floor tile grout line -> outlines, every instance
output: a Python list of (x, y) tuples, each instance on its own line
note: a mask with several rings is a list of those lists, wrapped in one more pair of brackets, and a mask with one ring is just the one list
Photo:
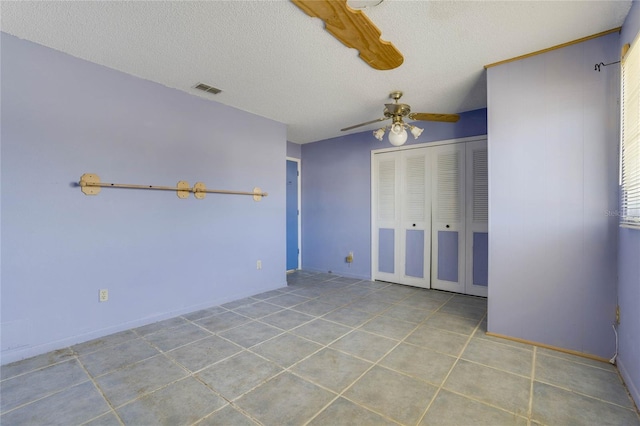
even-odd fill
[[(215, 413), (230, 405), (237, 410), (250, 419), (258, 424), (262, 425), (263, 424), (256, 419), (250, 414), (233, 402), (238, 400), (242, 395), (232, 399), (227, 398), (221, 393), (212, 387), (198, 376), (192, 373), (191, 377), (196, 380), (209, 389), (216, 395), (225, 401), (227, 403), (207, 414), (193, 423), (194, 425), (211, 416)], [(255, 387), (252, 390), (260, 386), (265, 383), (270, 379), (263, 381)]]
[[(194, 376), (211, 367), (235, 356), (245, 351), (252, 353), (267, 361), (275, 364), (273, 361), (249, 349), (274, 339), (287, 333), (287, 330), (283, 330), (278, 327), (274, 327), (282, 331), (282, 332), (265, 340), (255, 344), (250, 347), (245, 347), (220, 334), (247, 324), (251, 322), (251, 321), (233, 327), (216, 332), (213, 332), (205, 328), (209, 332), (214, 336), (219, 338), (240, 348), (240, 350), (232, 354), (202, 368), (192, 372), (169, 354), (165, 353), (170, 359), (171, 361), (176, 363), (190, 374)], [(257, 320), (252, 320), (265, 325), (273, 326), (267, 323), (261, 322)], [(210, 335), (204, 339), (211, 337)], [(174, 351), (173, 350), (167, 352)]]
[[(310, 358), (323, 350), (327, 349), (331, 349), (336, 350), (335, 348), (331, 348), (328, 346), (356, 331), (358, 329), (355, 327), (348, 327), (352, 329), (351, 330), (328, 343), (329, 344), (322, 345), (318, 350), (314, 351), (306, 356), (287, 367), (277, 374), (271, 377), (262, 383), (252, 389), (247, 391), (238, 397), (234, 398), (234, 401), (239, 399), (250, 392), (254, 389), (266, 382), (270, 381), (283, 374), (287, 373), (292, 374), (299, 378), (312, 384), (328, 391), (332, 393), (336, 393), (336, 395), (333, 399), (329, 401), (327, 405), (321, 408), (312, 418), (307, 421), (307, 423), (311, 421), (318, 415), (326, 408), (341, 396), (341, 393), (337, 393), (336, 392), (316, 383), (308, 378), (296, 373), (293, 369), (295, 367), (299, 364)], [(321, 319), (321, 316), (315, 316), (315, 318), (307, 322), (300, 325), (289, 330), (285, 331), (286, 334), (293, 330), (318, 319)], [(368, 360), (364, 360), (372, 364), (366, 371), (352, 382), (352, 385), (364, 375), (368, 371), (376, 365), (376, 364)], [(254, 352), (247, 348), (248, 349), (244, 349), (268, 361), (273, 363), (273, 361), (259, 354)], [(317, 342), (307, 339), (302, 336), (292, 335), (299, 337), (317, 344)], [(338, 352), (341, 352), (351, 356), (353, 355), (338, 350)], [(373, 320), (377, 315), (366, 322)], [(381, 359), (388, 354), (384, 354), (380, 359)], [(393, 350), (395, 346), (389, 350)], [(358, 356), (354, 358), (360, 359)]]
[[(124, 425), (125, 423), (115, 409), (115, 407), (109, 399), (107, 398), (102, 389), (95, 380), (93, 376), (89, 372), (78, 356), (77, 360), (80, 366), (88, 377), (92, 383), (94, 387), (99, 393), (107, 404), (110, 409), (114, 414), (121, 425)], [(106, 413), (101, 414), (105, 415)], [(93, 419), (89, 419), (89, 421)]]
[[(131, 400), (127, 401), (112, 409), (116, 414), (119, 420), (124, 424), (117, 413), (117, 409), (133, 403), (144, 398), (149, 395), (162, 390), (178, 382), (191, 378), (197, 381), (212, 391), (215, 395), (224, 400), (228, 404), (233, 405), (231, 401), (204, 381), (198, 376), (198, 372), (199, 372), (209, 367), (206, 367), (196, 372), (191, 371), (158, 347), (148, 342), (171, 362), (184, 371), (186, 375), (163, 385), (155, 389), (138, 396)], [(206, 415), (202, 418), (197, 420), (196, 423), (211, 415), (224, 407), (226, 404)], [(226, 359), (231, 358), (244, 350), (241, 350), (225, 358)], [(253, 417), (244, 412), (244, 410), (239, 410), (253, 420)], [(103, 393), (103, 396), (112, 407), (112, 405)], [(234, 408), (238, 409), (240, 408), (234, 405)], [(239, 348), (243, 348), (241, 346), (237, 345)]]
[(621, 373), (617, 367), (617, 365), (614, 365), (619, 381), (623, 384), (625, 392), (628, 398), (632, 405), (632, 409), (633, 409), (638, 417), (639, 422), (640, 424), (640, 406), (637, 405), (634, 399), (626, 385), (623, 378)]
[(604, 403), (628, 410), (636, 412), (635, 407), (621, 405), (614, 402), (603, 399), (596, 396), (590, 395), (579, 391), (574, 389), (569, 388), (541, 380), (536, 380), (534, 381), (543, 384), (575, 394), (585, 397), (592, 400), (596, 400)]
[[(289, 333), (294, 330), (310, 323), (318, 319), (322, 319), (322, 316), (313, 316), (306, 313), (302, 314), (308, 315), (313, 317), (313, 318), (292, 328), (288, 330), (284, 330), (281, 328), (265, 322), (259, 320), (265, 317), (274, 314), (269, 314), (257, 319), (252, 320), (265, 325), (277, 328), (283, 332), (270, 338), (255, 344), (250, 347), (246, 348), (219, 334), (242, 326), (243, 325), (248, 324), (246, 323), (240, 324), (240, 325), (219, 331), (213, 332), (210, 330), (203, 327), (202, 325), (198, 324), (197, 325), (205, 329), (205, 330), (222, 339), (240, 347), (244, 349), (226, 358), (227, 359), (231, 357), (236, 355), (243, 350), (245, 350), (257, 355), (266, 360), (273, 363), (273, 361), (255, 352), (250, 350), (250, 349), (263, 343), (265, 343), (276, 338), (285, 334)], [(329, 343), (331, 344), (335, 341), (345, 336), (355, 330), (355, 328), (346, 326), (353, 329), (331, 342)], [(219, 360), (207, 366), (197, 371), (199, 372), (216, 364), (224, 360)], [(319, 342), (316, 342), (303, 336), (300, 336), (293, 334), (292, 335), (311, 341), (313, 343), (319, 344)], [(290, 310), (296, 312), (303, 313), (289, 308), (284, 308), (280, 311), (275, 313), (282, 312), (285, 310)], [(341, 307), (334, 309), (334, 310), (342, 308)], [(344, 326), (343, 324), (335, 323)], [(334, 312), (330, 311), (327, 313)], [(314, 354), (308, 355), (310, 356)], [(325, 315), (327, 314), (322, 314)]]
[(126, 401), (119, 405), (115, 406), (111, 402), (102, 391), (96, 381), (94, 384), (100, 391), (111, 407), (112, 406), (114, 411), (122, 407), (130, 404), (167, 387), (173, 384), (194, 376), (190, 371), (168, 355), (159, 348), (151, 343), (148, 343), (160, 352), (155, 355), (136, 362), (96, 377), (99, 378), (116, 371), (124, 370), (126, 368), (143, 362), (158, 356), (162, 356), (170, 362), (182, 370), (186, 375), (177, 379), (173, 380), (154, 389), (143, 393), (130, 400)]
[(535, 377), (535, 373), (537, 358), (536, 356), (537, 352), (536, 348), (534, 345), (532, 356), (532, 365), (530, 375), (531, 375), (530, 380), (530, 395), (528, 404), (527, 421), (530, 426), (532, 419), (533, 407), (534, 385)]
[(153, 358), (164, 354), (164, 353), (148, 342), (144, 342), (150, 345), (154, 349), (158, 351), (158, 352), (150, 356), (140, 359), (134, 361), (129, 363), (96, 375), (91, 374), (91, 377), (95, 379), (99, 379), (104, 377), (110, 374), (123, 370), (134, 365), (136, 365)]
[(321, 409), (313, 416), (302, 425), (306, 426), (318, 417), (329, 407), (336, 401), (341, 398), (342, 398), (359, 407), (365, 410), (373, 413), (391, 422), (401, 426), (406, 426), (404, 424), (373, 408), (365, 406), (358, 402), (353, 400), (346, 396), (339, 394), (332, 400)]
[(82, 381), (65, 387), (63, 388), (59, 388), (35, 399), (29, 401), (21, 404), (13, 408), (0, 412), (0, 416), (3, 416), (16, 410), (20, 409), (37, 402), (53, 396), (67, 390), (79, 385), (84, 384), (90, 381), (90, 378)]
[[(140, 339), (146, 336), (151, 335), (164, 330), (168, 330), (182, 326), (190, 321), (180, 315), (172, 317), (142, 326), (131, 329), (131, 331), (135, 333)], [(163, 322), (177, 319), (177, 317), (185, 321), (183, 323), (171, 325), (166, 327), (161, 327), (157, 330), (146, 333), (142, 333), (138, 330), (145, 327), (149, 327), (156, 324)]]
[[(523, 351), (527, 351), (531, 352), (535, 345), (531, 344), (522, 343), (500, 338), (495, 338), (491, 336), (486, 335), (486, 333), (482, 333), (476, 337), (478, 339), (505, 347), (522, 350)], [(528, 349), (521, 346), (528, 346), (532, 349)], [(512, 343), (504, 343), (503, 341), (508, 342)], [(518, 345), (514, 345), (514, 343)]]
[[(372, 363), (372, 365), (368, 368), (359, 376), (347, 386), (331, 401), (327, 405), (321, 409), (305, 423), (305, 426), (319, 415), (334, 402), (339, 398), (342, 397), (362, 408), (367, 409), (381, 415), (385, 418), (390, 419), (389, 417), (363, 405), (344, 396), (345, 393), (370, 371), (377, 366), (384, 368), (386, 368), (378, 363), (382, 360), (402, 344), (407, 337), (418, 329), (426, 319), (421, 323), (414, 325), (416, 326), (385, 353)], [(386, 311), (392, 307), (390, 306), (357, 328), (354, 328), (354, 331), (376, 318), (382, 315)], [(427, 318), (431, 316), (432, 312)], [(394, 422), (399, 423), (394, 420)]]
[[(78, 346), (88, 342), (93, 341), (92, 340), (68, 347), (70, 349), (79, 357), (89, 355), (110, 348), (129, 342), (132, 340), (140, 339), (142, 336), (135, 332), (134, 329), (122, 330), (125, 331), (131, 331), (134, 336), (128, 339), (115, 343), (111, 344), (107, 344), (97, 349), (86, 352), (79, 352), (73, 349), (74, 346)], [(102, 337), (105, 338), (112, 335), (104, 336)], [(123, 332), (117, 332), (116, 335)]]
[(526, 414), (519, 414), (506, 408), (502, 407), (480, 399), (477, 397), (463, 394), (459, 391), (448, 389), (443, 389), (447, 392), (457, 395), (461, 397), (478, 403), (505, 413), (514, 416), (518, 417), (524, 420), (528, 420)]
[[(57, 361), (53, 363), (38, 367), (31, 370), (26, 371), (4, 379), (0, 380), (0, 385), (3, 383), (25, 375), (41, 371), (47, 368), (55, 366), (63, 363), (73, 359), (76, 359), (77, 355), (75, 352), (68, 354), (65, 359)], [(20, 362), (25, 360), (17, 361), (15, 362)], [(40, 354), (43, 355), (45, 354)]]
[(485, 316), (479, 320), (476, 326), (469, 336), (464, 346), (463, 346), (451, 367), (443, 379), (440, 385), (427, 405), (427, 406), (418, 420), (416, 424), (420, 424), (423, 420), (426, 415), (441, 391), (452, 372), (462, 358), (462, 355), (473, 338), (474, 335), (481, 325), (484, 319), (487, 316), (485, 312)]
[[(386, 309), (378, 313), (374, 314), (374, 316), (358, 326), (348, 326), (345, 324), (335, 323), (342, 326), (346, 326), (347, 328), (351, 328), (351, 330), (328, 343), (323, 345), (316, 351), (299, 360), (279, 373), (268, 379), (267, 381), (273, 380), (275, 378), (287, 371), (302, 379), (333, 393), (335, 392), (316, 383), (312, 380), (298, 374), (292, 370), (295, 366), (316, 354), (322, 350), (328, 348), (334, 350), (338, 349), (333, 348), (329, 348), (329, 346), (338, 340), (352, 333), (356, 330), (360, 329), (361, 327), (377, 318), (382, 316), (384, 312), (385, 312), (392, 307), (400, 302), (402, 300), (394, 302), (391, 306)], [(395, 345), (389, 351), (383, 355), (374, 363), (373, 362), (371, 366), (367, 371), (368, 371), (376, 365), (378, 365), (380, 361), (404, 341), (404, 339), (413, 332), (425, 322), (435, 311), (429, 313), (422, 321), (416, 324), (411, 323), (415, 325), (413, 329), (405, 335), (403, 339), (402, 339)], [(316, 314), (315, 318), (305, 323), (299, 325), (288, 330), (287, 330), (279, 335), (291, 332), (296, 329), (301, 327), (308, 323), (316, 320), (317, 319), (323, 319), (322, 316), (328, 314), (328, 313), (318, 316)], [(380, 337), (389, 338), (386, 336), (384, 336), (364, 330), (360, 330)], [(250, 392), (255, 388), (250, 390), (234, 399), (234, 401), (240, 399), (244, 395)], [(327, 407), (323, 407), (313, 418), (308, 421), (310, 421), (322, 412)], [(331, 401), (326, 405), (328, 406), (340, 396), (338, 393), (338, 396)], [(359, 406), (370, 411), (373, 411), (368, 408), (356, 403)], [(339, 350), (337, 351), (344, 353), (350, 356), (355, 356), (353, 355)], [(355, 379), (352, 385), (360, 379), (361, 376)], [(340, 306), (335, 309), (339, 309), (346, 306)], [(304, 340), (309, 340), (315, 343), (319, 343), (309, 339)], [(372, 362), (368, 360), (363, 360), (369, 363)], [(443, 303), (440, 307), (444, 305), (447, 302), (443, 302)], [(395, 320), (403, 321), (404, 320), (396, 319)], [(248, 347), (247, 349), (250, 353), (251, 352)], [(297, 336), (303, 338), (305, 336)], [(349, 388), (345, 388), (344, 392)], [(387, 418), (384, 414), (383, 417)], [(396, 372), (402, 374), (402, 372)], [(266, 359), (271, 362), (273, 361)], [(360, 358), (356, 356), (355, 358)], [(390, 369), (392, 371), (396, 370)], [(255, 354), (259, 356), (261, 355)], [(366, 374), (366, 372), (362, 374)], [(356, 402), (350, 401), (354, 403)], [(232, 401), (229, 402), (232, 403)]]
[(176, 350), (180, 349), (192, 344), (208, 339), (216, 335), (216, 334), (211, 332), (211, 331), (204, 329), (202, 327), (198, 327), (209, 333), (209, 335), (197, 339), (181, 345), (166, 350), (162, 350), (152, 342), (144, 338), (143, 338), (145, 342), (151, 345), (155, 348), (163, 353), (167, 353)]
[[(400, 302), (406, 299), (411, 296), (408, 296), (404, 298), (392, 303), (391, 305), (382, 311), (375, 313), (373, 317), (356, 327), (352, 327), (351, 326), (352, 330), (339, 337), (328, 344), (320, 348), (316, 351), (310, 354), (306, 357), (300, 360), (288, 367), (286, 369), (270, 378), (267, 381), (271, 380), (279, 376), (285, 371), (293, 372), (290, 369), (299, 363), (321, 351), (322, 349), (327, 348), (331, 344), (358, 329), (377, 318), (382, 316), (386, 311), (390, 309), (395, 305), (400, 304)], [(322, 316), (316, 316), (312, 319), (288, 330), (285, 330), (277, 335), (271, 338), (252, 346), (253, 347), (282, 335), (286, 334), (311, 322), (317, 319), (321, 319)], [(221, 333), (239, 327), (247, 323), (243, 323), (243, 324), (223, 330), (215, 332), (205, 328), (208, 332), (236, 345), (238, 344), (228, 339), (218, 333)], [(416, 324), (414, 328), (400, 341), (392, 348), (391, 348), (389, 352), (399, 345), (406, 337), (414, 331), (436, 311), (433, 311), (422, 321), (420, 323)], [(244, 350), (248, 351), (270, 362), (274, 362), (261, 355), (250, 350), (251, 346), (250, 348), (244, 348)], [(251, 320), (268, 325), (269, 326), (274, 326), (272, 325), (258, 320), (261, 318), (255, 319), (251, 318), (241, 314), (241, 313), (234, 312), (235, 313), (247, 317), (251, 322)], [(284, 307), (277, 305), (273, 305), (283, 308), (280, 312), (287, 309), (292, 310), (291, 308), (295, 307), (297, 305), (293, 305), (289, 307)], [(380, 337), (389, 338), (386, 336), (384, 336), (364, 330), (363, 331)], [(437, 311), (452, 298), (449, 298), (439, 306), (436, 310)], [(178, 363), (180, 367), (184, 369), (185, 368), (175, 360), (171, 359), (172, 362)], [(340, 306), (334, 309), (334, 310), (342, 308), (348, 306), (348, 304), (346, 305)], [(314, 343), (318, 343), (317, 342), (304, 338), (304, 336), (297, 336), (307, 340), (308, 340)], [(242, 350), (226, 358), (227, 359), (238, 354), (238, 353), (243, 351)], [(354, 301), (360, 299), (367, 296), (362, 296), (354, 299)], [(233, 312), (233, 310), (223, 307), (225, 309), (229, 312)], [(378, 361), (384, 358), (388, 353), (381, 357)], [(334, 311), (332, 310), (322, 315), (325, 315)], [(157, 348), (161, 353), (166, 353), (158, 348)], [(188, 373), (194, 375), (197, 373), (192, 373), (187, 370)], [(187, 320), (189, 322), (195, 323), (195, 321)], [(211, 315), (213, 316), (222, 314), (222, 313)], [(243, 305), (234, 309), (244, 306), (249, 306), (247, 305)], [(197, 325), (204, 328), (202, 325), (198, 324)], [(244, 394), (249, 392), (254, 389), (251, 389)], [(239, 399), (242, 395), (236, 398), (234, 399)], [(307, 312), (303, 314), (309, 315)], [(368, 359), (364, 361), (370, 362)], [(237, 346), (242, 347), (241, 344)], [(353, 356), (352, 354), (346, 354)], [(318, 385), (315, 382), (314, 385)], [(298, 310), (294, 312), (299, 312)], [(170, 328), (175, 328), (174, 326)], [(204, 338), (211, 337), (208, 336)], [(398, 319), (396, 320), (403, 321)], [(278, 326), (277, 328), (281, 329)], [(146, 339), (145, 341), (149, 342)], [(222, 360), (217, 361), (221, 362)], [(132, 401), (127, 402), (131, 403)], [(272, 314), (268, 314), (267, 316)], [(215, 363), (210, 365), (214, 365)], [(306, 302), (300, 302), (305, 303)], [(148, 343), (151, 344), (151, 342)], [(178, 349), (174, 348), (172, 349)], [(303, 379), (308, 380), (309, 379)], [(385, 287), (386, 288), (389, 286)], [(366, 312), (369, 313), (371, 312)], [(162, 330), (157, 330), (160, 331)], [(198, 339), (201, 340), (203, 339)], [(171, 351), (166, 351), (169, 352)], [(209, 367), (204, 367), (207, 368)], [(203, 370), (198, 370), (201, 371)], [(181, 380), (183, 379), (178, 379)]]
[(461, 356), (460, 359), (468, 363), (481, 366), (493, 370), (519, 377), (519, 378), (530, 379), (530, 376), (503, 369), (502, 368), (486, 364), (476, 361), (465, 358)]
[[(334, 402), (344, 395), (345, 391), (346, 392), (352, 387), (363, 377), (370, 371), (378, 365), (379, 360), (385, 357), (398, 346), (401, 342), (399, 342), (377, 360), (378, 361), (373, 362), (369, 361), (371, 364), (364, 372), (351, 382), (351, 384), (345, 387), (342, 391), (338, 392), (336, 396), (323, 407), (313, 416), (306, 422), (305, 421), (304, 426), (308, 425), (312, 421)], [(369, 411), (373, 411), (365, 406), (357, 402), (351, 400), (345, 397), (346, 399), (362, 408), (368, 409)], [(375, 412), (381, 415), (385, 418), (389, 418), (381, 413)], [(315, 385), (318, 385), (314, 382), (311, 382)]]

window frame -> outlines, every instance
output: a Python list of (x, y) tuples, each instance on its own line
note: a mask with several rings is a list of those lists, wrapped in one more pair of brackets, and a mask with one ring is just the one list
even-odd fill
[(625, 45), (622, 53), (621, 66), (620, 139), (620, 206), (619, 223), (620, 227), (640, 229), (640, 77), (640, 32), (630, 45)]

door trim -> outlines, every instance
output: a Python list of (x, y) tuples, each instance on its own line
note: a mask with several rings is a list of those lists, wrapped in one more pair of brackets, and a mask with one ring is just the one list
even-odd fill
[(292, 161), (297, 163), (297, 203), (298, 215), (297, 219), (298, 235), (298, 269), (302, 269), (302, 247), (301, 220), (302, 216), (301, 191), (301, 178), (302, 174), (301, 169), (301, 159), (287, 156), (285, 161)]
[(375, 154), (387, 152), (400, 151), (414, 149), (443, 145), (472, 142), (479, 140), (488, 140), (487, 134), (475, 136), (462, 138), (457, 138), (437, 141), (421, 143), (417, 144), (405, 145), (398, 147), (383, 148), (374, 150), (371, 151), (372, 160), (373, 162), (373, 155)]

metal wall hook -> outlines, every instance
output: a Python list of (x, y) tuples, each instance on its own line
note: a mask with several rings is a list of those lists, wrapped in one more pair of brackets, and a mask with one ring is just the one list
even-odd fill
[(607, 66), (615, 64), (620, 63), (620, 61), (615, 61), (617, 62), (614, 62), (606, 64), (602, 62), (595, 64), (594, 70), (597, 70), (599, 73), (601, 70), (601, 66)]

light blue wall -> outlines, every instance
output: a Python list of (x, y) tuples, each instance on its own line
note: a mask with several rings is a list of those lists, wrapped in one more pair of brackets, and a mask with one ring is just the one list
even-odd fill
[[(302, 260), (304, 269), (336, 273), (364, 279), (371, 279), (371, 150), (391, 147), (387, 140), (381, 142), (374, 139), (371, 130), (359, 133), (302, 145)], [(486, 109), (462, 113), (459, 121), (455, 124), (445, 123), (421, 122), (424, 132), (418, 140), (408, 141), (406, 145), (482, 135), (486, 135)], [(354, 254), (354, 260), (350, 267), (344, 260), (351, 250)]]
[[(2, 33), (1, 45), (2, 123), (1, 133), (2, 225), (1, 290), (2, 364), (125, 329), (286, 285), (285, 266), (285, 181), (286, 129), (284, 125), (72, 57)], [(96, 173), (106, 182), (175, 186), (177, 181), (204, 182), (208, 188), (246, 190), (259, 186), (270, 194), (259, 203), (250, 197), (208, 194), (204, 200), (180, 199), (172, 192), (108, 189), (93, 197), (83, 195), (74, 184), (84, 172)], [(98, 303), (98, 290), (109, 289), (109, 302)], [(256, 270), (256, 260), (262, 260), (263, 270)]]
[(292, 158), (300, 159), (301, 157), (301, 146), (302, 145), (287, 141), (286, 156)]
[[(619, 268), (618, 301), (621, 312), (621, 322), (619, 326), (619, 349), (618, 366), (627, 386), (634, 398), (637, 405), (640, 406), (640, 230), (633, 230), (621, 228), (619, 240)], [(624, 23), (620, 40), (620, 47), (626, 43), (630, 43), (636, 38), (640, 31), (640, 2), (634, 1), (631, 9)]]
[(618, 201), (617, 174), (619, 66), (610, 66), (594, 72), (594, 63), (618, 61), (619, 34), (609, 35), (536, 56), (488, 69), (489, 241), (489, 273), (488, 328), (490, 332), (609, 358), (615, 351), (615, 340), (612, 328), (616, 303), (617, 263), (617, 219), (606, 212), (617, 210)]

